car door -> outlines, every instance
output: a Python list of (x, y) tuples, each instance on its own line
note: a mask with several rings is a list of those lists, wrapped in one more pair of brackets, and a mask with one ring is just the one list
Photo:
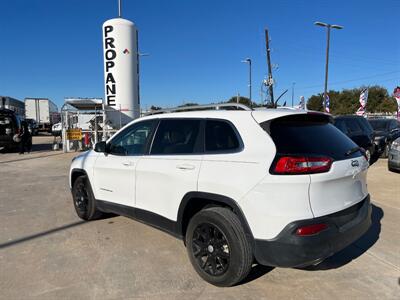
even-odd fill
[(121, 131), (108, 142), (105, 153), (100, 153), (95, 163), (93, 174), (94, 181), (95, 195), (96, 199), (133, 207), (135, 204), (135, 169), (138, 162), (145, 152), (149, 144), (151, 134), (155, 127), (157, 120), (148, 120), (133, 124)]
[(203, 147), (203, 143), (201, 126), (202, 122), (200, 119), (178, 119), (169, 118), (161, 120), (156, 131), (149, 155), (143, 157), (138, 163), (136, 169), (136, 207), (139, 209), (152, 212), (175, 221), (180, 203), (186, 193), (192, 191), (197, 191), (197, 182), (202, 159)]

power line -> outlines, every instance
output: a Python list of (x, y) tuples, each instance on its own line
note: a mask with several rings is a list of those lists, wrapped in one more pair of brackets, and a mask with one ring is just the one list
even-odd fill
[[(340, 50), (335, 49), (331, 51), (331, 55), (334, 57), (344, 59), (344, 60), (355, 61), (355, 60), (360, 61), (369, 62), (374, 61), (377, 63), (383, 64), (398, 65), (399, 61), (383, 59), (378, 57), (371, 57), (361, 56), (358, 54), (351, 57), (345, 56), (349, 53), (348, 52)], [(315, 53), (319, 52), (319, 49), (318, 49), (314, 47), (310, 47), (310, 45), (297, 45), (289, 44), (284, 47), (286, 50), (291, 48), (291, 49), (295, 50), (298, 54), (302, 53), (303, 54), (307, 54), (315, 56)], [(314, 53), (306, 52), (303, 50), (308, 50), (314, 52), (316, 52)]]
[[(399, 73), (400, 73), (400, 71), (394, 71), (390, 72), (378, 74), (377, 74), (369, 76), (357, 78), (341, 81), (334, 82), (330, 83), (330, 85), (334, 85), (341, 84), (345, 83), (358, 81), (368, 79), (379, 77), (392, 74)], [(314, 88), (324, 86), (321, 84), (317, 84), (319, 85), (315, 85), (303, 87), (299, 87), (301, 90)], [(395, 77), (394, 79), (396, 79)]]

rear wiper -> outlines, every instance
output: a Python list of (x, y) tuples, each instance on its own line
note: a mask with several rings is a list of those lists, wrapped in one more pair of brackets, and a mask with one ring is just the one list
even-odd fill
[(349, 150), (344, 154), (347, 156), (349, 156), (354, 153), (361, 150), (361, 148), (359, 147), (355, 147)]

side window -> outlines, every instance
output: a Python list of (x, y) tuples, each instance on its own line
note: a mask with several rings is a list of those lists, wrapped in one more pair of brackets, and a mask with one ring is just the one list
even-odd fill
[(186, 119), (163, 119), (160, 123), (155, 136), (150, 154), (190, 154), (202, 152), (199, 139), (198, 138), (200, 130), (200, 120)]
[(238, 138), (234, 130), (230, 124), (226, 122), (217, 120), (206, 120), (205, 137), (205, 151), (232, 151), (238, 149), (240, 145)]
[(134, 124), (127, 128), (110, 141), (108, 144), (109, 149), (108, 152), (115, 155), (139, 155), (144, 154), (145, 149), (150, 135), (157, 121), (155, 120), (148, 120), (150, 121), (145, 121)]

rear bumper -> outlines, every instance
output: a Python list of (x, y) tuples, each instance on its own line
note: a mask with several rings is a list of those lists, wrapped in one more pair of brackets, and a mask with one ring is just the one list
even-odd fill
[[(297, 267), (310, 265), (321, 261), (346, 247), (358, 239), (367, 231), (371, 224), (371, 208), (369, 194), (364, 200), (357, 204), (340, 212), (317, 218), (306, 220), (296, 221), (287, 225), (277, 237), (271, 240), (255, 240), (254, 253), (256, 260), (263, 265), (285, 267)], [(328, 228), (316, 234), (307, 236), (297, 236), (295, 233), (298, 227), (321, 223), (328, 224)]]
[(14, 142), (12, 138), (12, 137), (8, 138), (4, 138), (0, 139), (0, 147), (13, 147), (17, 145), (18, 144)]

